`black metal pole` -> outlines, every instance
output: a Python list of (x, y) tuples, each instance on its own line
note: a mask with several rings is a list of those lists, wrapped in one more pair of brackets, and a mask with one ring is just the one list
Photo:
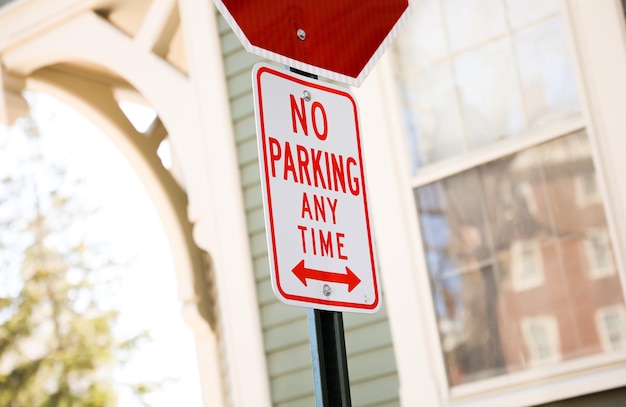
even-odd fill
[(316, 400), (316, 407), (351, 407), (351, 400), (342, 313), (338, 312), (308, 309), (308, 316)]

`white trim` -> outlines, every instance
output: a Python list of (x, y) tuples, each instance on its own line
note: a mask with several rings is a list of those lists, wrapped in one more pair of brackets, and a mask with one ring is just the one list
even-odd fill
[(585, 128), (585, 123), (583, 119), (573, 119), (565, 123), (523, 133), (511, 139), (503, 140), (488, 146), (479, 149), (473, 150), (461, 155), (427, 166), (419, 171), (412, 179), (412, 183), (413, 187), (417, 187), (422, 186), (479, 166), (509, 155), (516, 153), (559, 137), (579, 131)]
[(436, 382), (438, 378), (432, 375), (437, 355), (429, 350), (438, 345), (438, 338), (433, 342), (427, 327), (437, 323), (431, 318), (430, 309), (423, 309), (423, 295), (429, 296), (428, 281), (424, 282), (420, 275), (427, 273), (416, 257), (415, 242), (419, 240), (416, 211), (410, 184), (410, 169), (403, 145), (404, 134), (399, 115), (400, 110), (395, 94), (394, 76), (389, 59), (386, 55), (379, 62), (364, 85), (355, 91), (358, 101), (362, 123), (363, 143), (373, 226), (382, 282), (383, 300), (388, 310), (389, 320), (400, 384), (400, 398), (402, 406), (436, 406), (441, 403)]
[[(448, 407), (524, 407), (537, 405), (591, 393), (604, 391), (623, 385), (623, 379), (626, 375), (626, 367), (619, 365), (609, 365), (606, 369), (597, 370), (591, 369), (584, 371), (579, 368), (570, 370), (580, 372), (581, 374), (563, 374), (547, 380), (539, 380), (528, 378), (526, 382), (536, 384), (529, 386), (521, 386), (519, 382), (501, 381), (501, 391), (486, 391), (482, 397), (465, 398), (444, 404)], [(621, 352), (620, 357), (614, 357), (612, 361), (623, 360), (626, 354)], [(606, 363), (611, 363), (607, 359)]]
[(158, 55), (164, 56), (164, 52), (166, 51), (178, 24), (178, 10), (176, 0), (154, 0), (150, 6), (147, 14), (141, 26), (134, 39), (139, 45), (143, 49), (154, 52)]
[(199, 246), (209, 250), (215, 271), (216, 293), (219, 302), (220, 324), (223, 335), (221, 339), (226, 358), (232, 406), (240, 407), (269, 407), (271, 403), (270, 391), (252, 261), (249, 244), (234, 133), (221, 51), (217, 18), (214, 7), (209, 1), (179, 0), (179, 9), (184, 41), (188, 62), (193, 104), (198, 107), (193, 118), (198, 124), (198, 134), (188, 134), (184, 141), (187, 147), (198, 152), (197, 171), (203, 171), (206, 176), (185, 175), (197, 178), (194, 188), (202, 192), (202, 198), (190, 203), (189, 216), (195, 222), (194, 237)]
[[(626, 248), (626, 215), (623, 210), (626, 203), (626, 180), (623, 176), (626, 171), (626, 161), (622, 153), (626, 150), (626, 119), (622, 107), (626, 93), (626, 31), (622, 6), (620, 0), (608, 0), (591, 4), (584, 0), (561, 0), (565, 16), (569, 25), (578, 76), (580, 80), (580, 89), (584, 96), (581, 100), (587, 123), (587, 129), (599, 182), (598, 186), (604, 201), (612, 244), (614, 248)], [(617, 269), (621, 276), (622, 291), (626, 293), (626, 253), (616, 249), (614, 253)]]
[(107, 0), (57, 0), (53, 1), (45, 0), (17, 0), (0, 8), (0, 23), (3, 33), (0, 37), (0, 52), (10, 47), (17, 46), (22, 42), (47, 30), (61, 23), (67, 18), (99, 8), (104, 5), (111, 3)]

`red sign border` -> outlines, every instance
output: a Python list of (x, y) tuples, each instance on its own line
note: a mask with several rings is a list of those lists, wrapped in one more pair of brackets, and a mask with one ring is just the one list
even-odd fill
[[(268, 235), (272, 245), (273, 287), (276, 295), (290, 301), (301, 303), (324, 305), (328, 307), (339, 307), (344, 311), (358, 309), (374, 313), (380, 308), (380, 293), (374, 248), (373, 244), (366, 189), (365, 174), (362, 155), (360, 125), (357, 104), (352, 94), (336, 87), (331, 87), (317, 81), (313, 82), (276, 69), (264, 63), (258, 63), (253, 70), (253, 81), (256, 81), (258, 109), (258, 121), (261, 134), (256, 136), (262, 138), (263, 149), (262, 154), (263, 164), (262, 173), (265, 177), (264, 181), (266, 194), (268, 223), (269, 228)], [(265, 124), (261, 87), (261, 77), (265, 72), (302, 85), (348, 98), (353, 106), (356, 130), (356, 138), (363, 196), (363, 205), (367, 230), (370, 261), (375, 298), (371, 304), (365, 304), (342, 301), (327, 300), (319, 298), (296, 295), (285, 292), (280, 283), (280, 276), (278, 264), (278, 256), (276, 248), (276, 236), (274, 228), (274, 220), (272, 208), (272, 202), (267, 155)]]

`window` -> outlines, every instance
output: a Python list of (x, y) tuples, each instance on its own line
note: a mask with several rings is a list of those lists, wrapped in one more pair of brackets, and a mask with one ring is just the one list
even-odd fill
[(590, 171), (586, 171), (579, 175), (576, 179), (576, 193), (575, 198), (577, 203), (581, 206), (585, 206), (600, 203), (600, 195), (595, 178), (595, 173)]
[(513, 290), (518, 291), (526, 290), (541, 286), (545, 281), (544, 277), (542, 249), (540, 243), (533, 241), (524, 241), (520, 240), (511, 244), (511, 280)]
[[(525, 320), (539, 314), (553, 314), (561, 321), (562, 338), (575, 338), (562, 345), (561, 354), (563, 360), (589, 355), (598, 351), (599, 343), (584, 334), (594, 323), (588, 316), (587, 307), (598, 308), (613, 302), (623, 303), (619, 280), (615, 274), (598, 281), (588, 279), (590, 270), (586, 252), (580, 248), (589, 242), (596, 242), (591, 252), (598, 270), (615, 269), (608, 238), (597, 237), (590, 241), (588, 236), (609, 236), (605, 234), (588, 234), (588, 230), (606, 230), (606, 221), (601, 207), (581, 207), (571, 200), (580, 168), (586, 168), (592, 163), (585, 132), (576, 132), (422, 186), (416, 188), (415, 193), (436, 314), (440, 324), (440, 333), (449, 380), (453, 386), (534, 367), (538, 359), (536, 349), (527, 356), (528, 338), (541, 335), (540, 328), (519, 328)], [(529, 185), (539, 210), (534, 214), (528, 210), (527, 201), (519, 190), (519, 185)]]
[(529, 364), (534, 366), (552, 362), (560, 361), (560, 342), (558, 325), (555, 317), (551, 316), (544, 316), (542, 317), (524, 318), (521, 322), (523, 335), (526, 345)]
[(558, 0), (532, 1), (506, 0), (423, 0), (415, 4), (413, 15), (396, 42), (398, 65), (399, 90), (405, 110), (404, 118), (407, 131), (407, 142), (414, 171), (430, 164), (490, 145), (500, 140), (515, 138), (528, 131), (533, 131), (563, 123), (581, 114), (574, 75), (568, 52)]
[(604, 351), (621, 350), (626, 349), (626, 313), (623, 305), (617, 305), (605, 307), (597, 310), (595, 314), (597, 329)]
[(614, 275), (615, 271), (614, 264), (612, 257), (612, 251), (608, 235), (606, 229), (601, 229), (597, 230), (590, 230), (588, 231), (584, 241), (584, 248), (587, 260), (589, 275), (593, 278), (600, 278)]
[(397, 80), (413, 177), (412, 183), (422, 239), (425, 271), (430, 284), (433, 311), (449, 390), (472, 389), (472, 385), (482, 380), (481, 389), (488, 388), (489, 381), (505, 375), (509, 384), (531, 372), (545, 374), (537, 366), (553, 365), (603, 353), (600, 335), (596, 335), (595, 311), (614, 304), (623, 307), (624, 299), (615, 262), (589, 138), (585, 128), (558, 1), (482, 0), (425, 0), (416, 3), (412, 18), (396, 42)]

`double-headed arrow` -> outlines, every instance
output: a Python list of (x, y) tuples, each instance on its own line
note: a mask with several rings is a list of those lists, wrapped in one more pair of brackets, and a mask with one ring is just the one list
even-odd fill
[(351, 292), (361, 281), (347, 266), (345, 267), (347, 274), (337, 273), (307, 268), (303, 259), (291, 270), (297, 278), (307, 287), (307, 279), (317, 280), (327, 282), (342, 283), (348, 285), (348, 292)]

